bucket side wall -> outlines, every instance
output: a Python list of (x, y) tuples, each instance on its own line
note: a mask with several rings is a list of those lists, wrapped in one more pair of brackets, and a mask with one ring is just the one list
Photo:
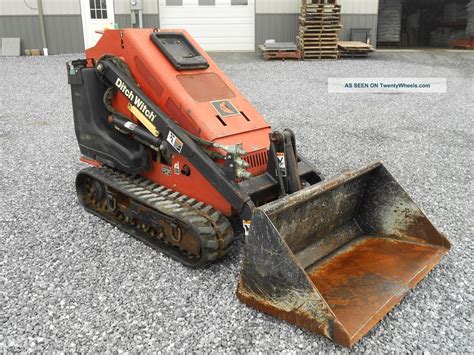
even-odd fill
[(450, 245), (446, 238), (437, 230), (422, 211), (415, 203), (401, 186), (383, 165), (374, 171), (369, 180), (356, 218), (356, 222), (367, 234), (383, 236), (410, 242), (434, 245), (449, 249)]
[[(321, 191), (311, 196), (307, 194), (302, 194), (301, 203), (289, 205), (276, 211), (269, 216), (271, 220), (293, 253), (297, 253), (316, 243), (324, 241), (329, 236), (335, 234), (337, 230), (345, 230), (348, 225), (352, 224), (357, 213), (364, 191), (366, 183), (369, 177), (364, 175), (351, 180), (342, 180), (336, 185), (328, 185)], [(331, 238), (334, 245), (329, 252), (338, 248), (357, 235), (355, 234), (342, 239), (340, 244), (337, 238)]]
[(344, 333), (331, 310), (312, 283), (288, 247), (264, 212), (257, 210), (253, 216), (251, 228), (246, 242), (240, 277), (237, 292), (239, 299), (253, 307), (330, 338), (334, 338), (334, 330), (338, 336)]

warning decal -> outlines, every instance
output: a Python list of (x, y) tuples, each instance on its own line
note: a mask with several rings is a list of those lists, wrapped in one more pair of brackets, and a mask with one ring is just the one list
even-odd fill
[(247, 235), (248, 237), (249, 233), (251, 222), (250, 220), (243, 220), (243, 222), (244, 233), (246, 237)]
[(280, 152), (277, 152), (277, 156), (278, 162), (279, 167), (282, 174), (282, 176), (286, 176), (286, 168), (285, 157), (284, 153)]
[(162, 173), (167, 176), (171, 176), (171, 168), (168, 166), (163, 166), (162, 169)]
[(178, 153), (181, 153), (181, 151), (183, 147), (183, 142), (171, 131), (169, 131), (167, 138), (167, 142), (173, 146)]

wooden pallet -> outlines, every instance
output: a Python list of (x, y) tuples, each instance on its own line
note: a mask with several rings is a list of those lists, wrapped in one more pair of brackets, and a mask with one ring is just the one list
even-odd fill
[(303, 17), (299, 18), (299, 23), (303, 25), (317, 25), (335, 22), (339, 24), (340, 22), (340, 16), (332, 16), (328, 17), (325, 17), (317, 19), (313, 18), (305, 18)]
[(294, 50), (290, 49), (269, 49), (264, 46), (265, 45), (260, 45), (259, 48), (262, 51), (262, 55), (265, 60), (283, 60), (283, 61), (288, 59), (291, 60), (301, 60), (302, 56), (302, 52), (298, 49)]
[(320, 40), (316, 39), (317, 40), (299, 40), (298, 43), (300, 45), (314, 46), (317, 45), (322, 46), (326, 46), (331, 45), (336, 47), (338, 46), (337, 41), (337, 39), (324, 40)]
[(310, 10), (303, 8), (301, 8), (300, 13), (300, 15), (305, 16), (318, 16), (323, 14), (326, 15), (332, 15), (339, 14), (341, 13), (340, 8), (328, 9), (314, 9)]
[(304, 36), (298, 35), (297, 37), (297, 41), (300, 42), (308, 43), (321, 42), (336, 42), (338, 41), (338, 37), (337, 35), (329, 37), (321, 36)]
[(313, 54), (309, 55), (305, 54), (304, 56), (304, 60), (306, 61), (315, 60), (336, 60), (340, 58), (339, 55), (339, 54), (332, 55), (326, 54), (317, 55)]
[(339, 0), (302, 0), (302, 2), (303, 6), (307, 5), (306, 6), (310, 5), (314, 6), (315, 5), (337, 5), (337, 1)]
[(301, 15), (305, 17), (309, 16), (310, 17), (315, 17), (323, 15), (330, 15), (328, 16), (335, 15), (340, 15), (340, 9), (316, 9), (310, 10), (302, 8), (300, 12)]
[(363, 42), (353, 41), (338, 41), (338, 47), (340, 51), (340, 57), (349, 57), (354, 58), (367, 57), (369, 53), (374, 51), (373, 47), (369, 44)]
[(263, 56), (265, 60), (301, 60), (302, 56), (302, 52), (299, 50), (295, 50), (297, 51), (271, 51), (273, 52), (268, 51), (263, 53)]
[(303, 4), (301, 8), (302, 12), (313, 12), (332, 11), (340, 11), (341, 7), (341, 5), (337, 4)]
[(302, 52), (305, 60), (339, 59), (338, 40), (338, 35), (341, 28), (341, 6), (335, 3), (335, 1), (331, 4), (321, 2), (317, 3), (307, 4), (307, 0), (303, 0), (303, 4), (301, 8), (299, 19), (299, 27), (297, 39), (297, 43)]
[(301, 47), (301, 45), (308, 46), (312, 46), (316, 45), (323, 46), (331, 45), (337, 47), (337, 38), (335, 38), (333, 39), (324, 40), (319, 39), (311, 40), (305, 39), (307, 40), (298, 40), (298, 43)]
[(313, 29), (309, 30), (305, 30), (301, 27), (298, 32), (300, 36), (309, 37), (322, 37), (322, 35), (329, 35), (334, 36), (334, 35), (338, 36), (339, 30), (340, 29), (317, 29), (319, 30)]

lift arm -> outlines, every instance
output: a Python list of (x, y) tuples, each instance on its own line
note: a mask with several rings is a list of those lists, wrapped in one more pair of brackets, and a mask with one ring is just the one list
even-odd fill
[(142, 114), (152, 122), (160, 133), (163, 143), (167, 145), (168, 149), (187, 158), (211, 184), (218, 192), (222, 194), (235, 209), (240, 212), (240, 215), (244, 218), (250, 219), (254, 204), (248, 195), (239, 189), (238, 185), (228, 179), (223, 171), (200, 147), (188, 134), (145, 95), (138, 87), (134, 81), (121, 70), (110, 59), (103, 59), (98, 62), (96, 68), (100, 76), (113, 86), (125, 96), (131, 104), (138, 108)]

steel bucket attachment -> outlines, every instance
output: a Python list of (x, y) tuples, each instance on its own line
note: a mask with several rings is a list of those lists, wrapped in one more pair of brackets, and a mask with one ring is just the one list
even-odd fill
[(329, 338), (341, 345), (350, 347), (371, 329), (387, 313), (432, 269), (449, 250), (451, 244), (430, 222), (424, 214), (380, 162), (374, 162), (358, 170), (346, 172), (331, 180), (323, 182), (256, 209), (247, 239), (237, 293), (238, 299), (252, 307)]

